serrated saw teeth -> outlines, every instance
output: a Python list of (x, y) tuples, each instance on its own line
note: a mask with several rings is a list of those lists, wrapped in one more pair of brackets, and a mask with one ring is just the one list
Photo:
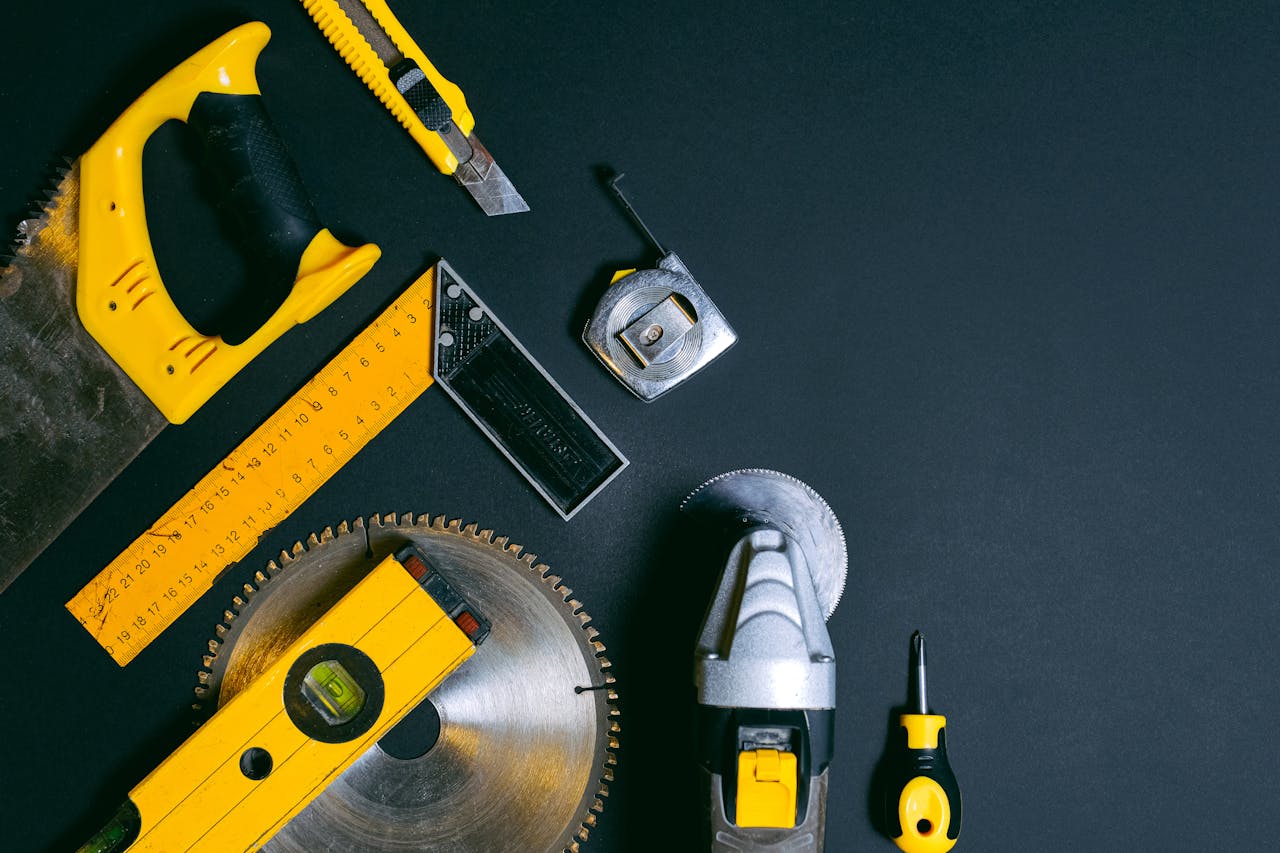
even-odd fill
[[(243, 592), (207, 644), (196, 679), (194, 710), (207, 717), (287, 645), (289, 632), (351, 586), (378, 557), (410, 540), (442, 564), (455, 566), (449, 580), (485, 614), (495, 611), (494, 625), (522, 619), (520, 630), (494, 631), (468, 663), (466, 677), (444, 683), (428, 696), (438, 707), (442, 722), (436, 762), (449, 762), (450, 786), (484, 798), (468, 805), (447, 800), (458, 826), (449, 824), (450, 814), (424, 822), (436, 799), (412, 805), (414, 819), (398, 820), (397, 805), (381, 803), (376, 792), (359, 787), (375, 771), (393, 774), (383, 782), (368, 782), (381, 790), (428, 790), (432, 781), (398, 773), (424, 773), (439, 779), (431, 751), (415, 761), (399, 763), (375, 747), (358, 762), (361, 772), (319, 795), (333, 800), (326, 806), (317, 801), (263, 847), (264, 852), (314, 848), (309, 841), (323, 834), (344, 851), (359, 853), (390, 848), (421, 850), (492, 849), (508, 845), (513, 832), (543, 832), (521, 849), (579, 851), (602, 811), (617, 761), (620, 710), (612, 665), (586, 611), (548, 566), (489, 528), (438, 515), (404, 513), (372, 516), (338, 524), (333, 536), (308, 537), (254, 576), (254, 593)], [(493, 798), (487, 784), (461, 784), (457, 774), (526, 773), (584, 779), (584, 787), (540, 800), (536, 815), (520, 811), (520, 798)], [(541, 748), (521, 753), (521, 746), (560, 732), (567, 739), (561, 753)], [(514, 661), (529, 669), (529, 682), (512, 684), (510, 672)], [(562, 683), (572, 702), (553, 697), (547, 690)], [(447, 751), (462, 740), (469, 744), (467, 758)], [(563, 821), (547, 819), (548, 803), (554, 802)], [(536, 762), (566, 762), (572, 754), (582, 764), (545, 766)], [(450, 725), (467, 727), (465, 738), (448, 734)], [(576, 720), (587, 729), (565, 728), (564, 720)], [(573, 695), (582, 682), (601, 685)], [(580, 682), (584, 663), (594, 677)], [(357, 829), (327, 823), (336, 813), (343, 825)]]

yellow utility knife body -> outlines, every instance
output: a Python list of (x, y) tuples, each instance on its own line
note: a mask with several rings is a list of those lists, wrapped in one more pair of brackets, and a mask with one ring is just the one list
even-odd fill
[(488, 216), (527, 211), (529, 207), (474, 133), (474, 119), (459, 88), (441, 75), (393, 14), (385, 0), (302, 0), (302, 5), (340, 55), (414, 139), (441, 172), (451, 176), (468, 191)]
[(358, 758), (384, 736), (474, 652), (490, 631), (489, 623), (464, 600), (418, 549), (410, 545), (385, 560), (323, 615), (270, 666), (225, 705), (131, 792), (113, 820), (78, 853), (183, 853), (187, 851), (256, 851)]

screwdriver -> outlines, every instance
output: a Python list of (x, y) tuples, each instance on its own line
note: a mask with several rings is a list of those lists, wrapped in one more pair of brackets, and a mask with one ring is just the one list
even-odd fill
[(930, 713), (927, 698), (925, 644), (923, 635), (917, 630), (911, 640), (908, 712), (900, 715), (901, 739), (897, 746), (891, 783), (886, 787), (884, 823), (897, 846), (907, 853), (945, 853), (955, 845), (961, 826), (961, 795), (946, 754), (946, 717)]

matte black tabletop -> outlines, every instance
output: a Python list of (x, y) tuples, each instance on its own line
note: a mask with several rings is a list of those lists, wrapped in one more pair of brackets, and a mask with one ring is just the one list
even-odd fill
[[(154, 79), (233, 26), (258, 17), (274, 34), (258, 65), (265, 99), (326, 224), (343, 238), (379, 243), (383, 260), (338, 303), (282, 338), (185, 424), (168, 428), (0, 599), (0, 719), (6, 751), (0, 814), (5, 850), (70, 850), (101, 824), (136, 781), (183, 740), (203, 645), (237, 588), (285, 546), (338, 521), (384, 512), (430, 512), (482, 523), (529, 547), (561, 575), (594, 618), (617, 674), (623, 724), (616, 782), (587, 850), (697, 849), (690, 735), (693, 639), (720, 566), (684, 537), (678, 502), (707, 478), (737, 467), (773, 467), (806, 481), (829, 501), (847, 532), (850, 569), (843, 601), (829, 622), (839, 667), (838, 727), (828, 822), (829, 851), (893, 851), (871, 823), (871, 779), (906, 691), (908, 639), (919, 628), (930, 640), (930, 699), (948, 719), (950, 757), (965, 796), (960, 851), (1189, 851), (1259, 849), (1273, 833), (1279, 751), (1271, 715), (1279, 703), (1274, 576), (1280, 552), (1280, 290), (1280, 49), (1280, 19), (1268, 4), (960, 3), (392, 3), (438, 68), (465, 91), (481, 137), (533, 210), (489, 219), (424, 157), (321, 37), (297, 2), (8, 3), (0, 71), (0, 218), (14, 226), (57, 155), (79, 155)], [(117, 668), (61, 606), (439, 256), (447, 259), (625, 454), (632, 465), (569, 523), (559, 519), (443, 393), (428, 392), (126, 669)], [(702, 373), (650, 405), (631, 397), (581, 344), (581, 327), (615, 270), (653, 264), (657, 257), (601, 183), (606, 170), (626, 171), (625, 189), (655, 234), (684, 260), (738, 331), (740, 343)], [(232, 329), (256, 301), (188, 162), (189, 139), (166, 127), (147, 151), (148, 200), (167, 284), (208, 329)]]

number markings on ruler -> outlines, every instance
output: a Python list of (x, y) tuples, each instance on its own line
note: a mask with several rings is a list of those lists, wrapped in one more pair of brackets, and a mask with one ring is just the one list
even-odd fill
[(67, 609), (120, 666), (125, 666), (206, 591), (229, 565), (248, 555), (261, 536), (294, 511), (433, 382), (430, 369), (431, 307), (434, 283), (430, 271), (409, 287), (397, 300), (167, 512), (66, 604)]

